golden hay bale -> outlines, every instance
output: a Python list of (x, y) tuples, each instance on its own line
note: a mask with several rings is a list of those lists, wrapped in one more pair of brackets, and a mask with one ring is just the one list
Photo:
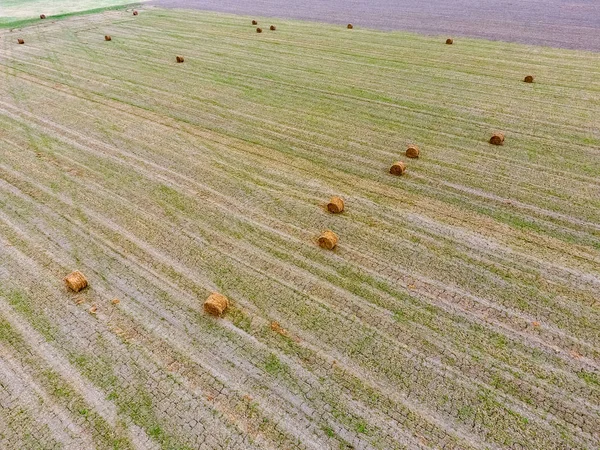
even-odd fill
[(110, 35), (106, 35), (104, 37), (106, 42), (107, 41), (111, 41), (111, 39), (112, 39)]
[(136, 10), (134, 10), (133, 13), (134, 16), (137, 16), (138, 15), (138, 11)]
[(529, 75), (524, 78), (524, 82), (529, 83), (533, 83), (534, 81), (534, 77), (530, 75)]
[(115, 299), (111, 300), (111, 304), (116, 305), (120, 303), (120, 300), (117, 298), (113, 298)]
[(353, 29), (353, 25), (352, 24), (348, 24), (347, 27), (349, 29)]
[(276, 31), (276, 27), (273, 25), (271, 25), (270, 28), (271, 31)]
[(503, 145), (505, 139), (504, 134), (500, 133), (494, 133), (490, 139), (490, 144), (497, 145)]
[(214, 292), (204, 301), (204, 308), (206, 312), (212, 315), (216, 316), (220, 316), (225, 310), (229, 305), (229, 300), (224, 296), (218, 293)]
[(24, 44), (24, 40), (23, 39), (19, 39), (17, 40), (18, 44)]
[(75, 292), (79, 292), (80, 291), (88, 286), (88, 282), (85, 276), (80, 272), (76, 270), (69, 274), (64, 280), (68, 288)]
[(406, 166), (403, 161), (399, 161), (394, 163), (391, 167), (389, 172), (394, 175), (400, 176), (401, 175), (406, 171)]
[(40, 17), (40, 19), (46, 19), (46, 15), (45, 14), (41, 14)]
[(97, 305), (92, 305), (89, 310), (90, 313), (92, 314), (96, 314), (98, 310)]
[(176, 62), (179, 63), (183, 63), (184, 61), (184, 57), (182, 56), (176, 56)]
[(256, 28), (256, 32), (258, 33), (262, 33), (262, 29), (259, 27), (260, 28)]
[(330, 200), (327, 206), (328, 211), (332, 213), (339, 213), (343, 212), (344, 208), (344, 203), (343, 199), (337, 196), (333, 196)]
[(446, 41), (447, 46), (448, 45), (452, 45), (453, 43), (453, 39), (448, 38)]
[(406, 152), (406, 156), (409, 158), (418, 158), (420, 153), (420, 150), (418, 146), (414, 145), (410, 145), (407, 149)]
[(327, 230), (322, 233), (318, 239), (318, 243), (320, 247), (330, 250), (336, 247), (338, 241), (338, 237), (332, 230)]
[(252, 25), (256, 25), (259, 23), (255, 20), (252, 20)]

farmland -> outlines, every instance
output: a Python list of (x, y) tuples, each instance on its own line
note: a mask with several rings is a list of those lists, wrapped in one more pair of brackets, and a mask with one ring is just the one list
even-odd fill
[(86, 12), (91, 10), (115, 7), (128, 3), (127, 0), (27, 0), (2, 0), (0, 7), (0, 27), (7, 26), (11, 26), (21, 21), (25, 22), (37, 17), (41, 14), (57, 17), (58, 16)]
[(331, 22), (344, 25), (348, 22), (360, 23), (361, 27), (388, 30), (402, 30), (435, 35), (446, 34), (457, 36), (465, 36), (562, 48), (600, 51), (600, 3), (593, 0), (506, 0), (455, 0), (451, 1), (429, 0), (264, 0), (257, 1), (239, 0), (150, 0), (148, 4), (173, 8), (196, 8), (236, 14), (249, 14)]
[[(600, 438), (600, 54), (463, 38), (445, 46), (445, 38), (316, 23), (147, 7), (136, 17), (124, 10), (36, 23), (18, 30), (0, 30), (0, 448), (166, 448), (300, 448), (593, 449)], [(232, 302), (221, 320), (204, 314), (201, 302), (215, 290)], [(86, 274), (91, 286), (77, 294), (67, 291), (62, 278), (76, 268)], [(340, 244), (330, 252), (315, 243), (326, 228), (336, 232)], [(333, 194), (345, 199), (346, 212), (332, 216), (324, 206)], [(390, 164), (404, 160), (408, 170), (401, 178), (389, 175)], [(487, 141), (494, 131), (506, 134), (504, 146), (491, 146)], [(409, 143), (421, 147), (419, 160), (403, 156)], [(253, 18), (264, 28), (260, 35), (250, 23)], [(535, 84), (522, 83), (527, 74), (535, 75)]]

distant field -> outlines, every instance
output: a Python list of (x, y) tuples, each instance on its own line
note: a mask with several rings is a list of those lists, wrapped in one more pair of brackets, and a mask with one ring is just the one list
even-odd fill
[(0, 25), (11, 23), (28, 19), (37, 18), (42, 14), (49, 16), (63, 15), (72, 13), (127, 4), (144, 2), (141, 0), (139, 2), (122, 0), (2, 0), (0, 3)]
[[(44, 22), (15, 31), (0, 30), (0, 449), (95, 448), (268, 449), (595, 449), (600, 435), (600, 54), (467, 39), (445, 46), (444, 38), (295, 21), (257, 18), (265, 31), (257, 35), (249, 17), (151, 8), (134, 17), (125, 10)], [(220, 321), (204, 315), (201, 302), (214, 290), (229, 296), (233, 305)], [(92, 285), (80, 294), (68, 293), (61, 279), (74, 268), (86, 274)], [(315, 238), (328, 227), (341, 237), (334, 252), (318, 248)], [(347, 212), (333, 216), (323, 209), (331, 194), (345, 198)], [(387, 173), (396, 160), (406, 161), (409, 171), (400, 178)], [(421, 159), (407, 160), (403, 153), (410, 142), (421, 146)], [(493, 147), (486, 142), (495, 130), (506, 133), (505, 146)], [(537, 76), (534, 85), (521, 82), (527, 73)]]
[(331, 22), (341, 24), (351, 22), (359, 26), (390, 30), (401, 30), (438, 35), (466, 36), (563, 48), (584, 49), (600, 52), (600, 2), (595, 0), (436, 0), (217, 0), (150, 0), (150, 4), (163, 7), (194, 8), (239, 14), (259, 15)]

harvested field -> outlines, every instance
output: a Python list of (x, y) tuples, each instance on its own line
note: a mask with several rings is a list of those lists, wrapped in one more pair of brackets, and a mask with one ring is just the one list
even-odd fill
[(238, 0), (150, 0), (151, 5), (176, 8), (193, 8), (230, 13), (333, 22), (345, 26), (349, 21), (358, 27), (388, 30), (403, 30), (438, 35), (466, 36), (555, 47), (600, 51), (600, 2), (593, 0), (457, 0), (450, 1), (432, 0), (264, 0), (257, 1)]
[(20, 21), (26, 21), (29, 19), (43, 15), (53, 18), (80, 12), (103, 8), (113, 8), (122, 5), (135, 2), (124, 0), (2, 0), (0, 3), (0, 27)]
[[(18, 45), (13, 32), (0, 31), (0, 449), (58, 448), (273, 449), (303, 448), (592, 449), (600, 437), (600, 55), (463, 38), (448, 47), (442, 38), (367, 30), (359, 22), (351, 33), (343, 26), (278, 20), (278, 31), (257, 36), (250, 17), (151, 8), (134, 17), (129, 10), (38, 22), (19, 31), (28, 45)], [(203, 302), (215, 291), (231, 302), (220, 319), (204, 313)], [(75, 269), (84, 273), (90, 285), (76, 294), (66, 289), (64, 277)], [(318, 246), (316, 239), (329, 228), (341, 238), (332, 252)], [(343, 214), (330, 214), (322, 204), (337, 194), (349, 205)], [(389, 174), (390, 164), (402, 159), (409, 168), (401, 178)], [(503, 146), (490, 146), (489, 137), (500, 129), (508, 136)], [(405, 150), (413, 142), (423, 149), (419, 159), (406, 159)], [(522, 82), (528, 72), (537, 75), (535, 84)], [(175, 54), (186, 55), (186, 64), (175, 64)], [(101, 38), (108, 33), (117, 38), (108, 46)]]

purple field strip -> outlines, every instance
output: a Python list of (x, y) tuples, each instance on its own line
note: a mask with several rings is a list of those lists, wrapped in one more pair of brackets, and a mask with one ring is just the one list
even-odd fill
[(403, 30), (421, 33), (479, 37), (488, 39), (564, 48), (600, 51), (600, 0), (457, 0), (451, 1), (429, 0), (230, 0), (152, 0), (150, 4), (165, 7), (202, 9), (239, 14), (299, 19), (342, 24), (352, 23), (356, 26), (388, 30)]

